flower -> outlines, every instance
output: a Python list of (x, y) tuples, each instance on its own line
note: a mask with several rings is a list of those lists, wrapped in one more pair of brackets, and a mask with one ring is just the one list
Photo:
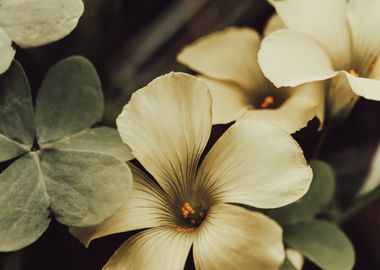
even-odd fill
[(203, 153), (209, 138), (212, 124), (211, 97), (206, 84), (201, 79), (182, 73), (171, 73), (153, 80), (150, 84), (134, 93), (131, 99), (117, 119), (118, 130), (123, 140), (131, 149), (133, 154), (151, 176), (132, 166), (134, 177), (134, 188), (125, 206), (110, 219), (98, 226), (84, 229), (74, 228), (70, 231), (87, 245), (92, 239), (114, 233), (139, 229), (146, 229), (126, 241), (107, 263), (104, 269), (115, 270), (128, 268), (133, 269), (180, 269), (184, 267), (189, 252), (192, 246), (196, 269), (277, 269), (285, 257), (282, 239), (282, 230), (278, 224), (263, 214), (246, 209), (236, 204), (241, 204), (262, 208), (274, 208), (293, 202), (305, 194), (309, 187), (313, 173), (306, 163), (301, 149), (291, 136), (277, 127), (263, 122), (241, 119), (234, 123), (217, 141), (203, 159)]
[(279, 16), (287, 28), (273, 32), (264, 39), (259, 54), (259, 63), (266, 77), (278, 87), (285, 86), (296, 86), (304, 83), (332, 78), (328, 92), (328, 115), (334, 118), (343, 118), (349, 113), (359, 96), (374, 100), (380, 100), (380, 69), (377, 63), (380, 52), (380, 39), (377, 33), (380, 26), (380, 19), (378, 15), (380, 8), (380, 1), (374, 0), (288, 0), (284, 1), (269, 1), (275, 8)]
[(260, 37), (255, 30), (248, 28), (241, 28), (231, 27), (223, 31), (213, 33), (198, 40), (183, 49), (177, 56), (179, 62), (202, 74), (201, 78), (209, 85), (213, 98), (213, 124), (227, 123), (237, 119), (250, 107), (245, 116), (265, 120), (279, 126), (289, 133), (293, 133), (306, 126), (309, 121), (317, 114), (318, 118), (323, 122), (324, 110), (324, 92), (322, 83), (307, 84), (294, 88), (278, 89), (263, 76), (257, 61), (257, 55), (260, 45)]
[(22, 1), (8, 0), (2, 0), (0, 4), (0, 74), (4, 73), (9, 67), (15, 55), (15, 50), (13, 42), (24, 48), (43, 45), (60, 39), (69, 34), (76, 26), (84, 8), (82, 0), (26, 0)]

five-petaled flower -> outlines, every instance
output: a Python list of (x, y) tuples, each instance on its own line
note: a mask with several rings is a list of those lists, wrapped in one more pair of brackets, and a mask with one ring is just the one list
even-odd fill
[(287, 29), (282, 29), (274, 32), (264, 39), (259, 54), (259, 63), (266, 77), (278, 87), (287, 86), (296, 86), (304, 83), (334, 78), (329, 82), (327, 112), (329, 117), (338, 118), (345, 117), (350, 111), (358, 97), (380, 101), (380, 65), (378, 65), (378, 59), (380, 55), (380, 39), (378, 32), (380, 25), (380, 18), (378, 14), (380, 7), (380, 0), (296, 0), (276, 1), (270, 0)]
[(25, 0), (21, 1), (9, 0), (0, 0), (0, 74), (4, 73), (9, 67), (15, 55), (15, 50), (14, 43), (24, 48), (30, 47), (34, 47), (47, 44), (60, 39), (67, 35), (75, 28), (84, 9), (82, 0)]
[(127, 240), (110, 259), (104, 268), (110, 270), (133, 269), (180, 269), (184, 267), (189, 252), (192, 247), (196, 269), (278, 269), (285, 257), (280, 226), (262, 213), (245, 209), (242, 204), (259, 208), (276, 208), (293, 202), (303, 196), (308, 189), (312, 178), (312, 171), (305, 161), (302, 150), (288, 133), (273, 125), (250, 119), (241, 119), (231, 125), (204, 156), (204, 151), (210, 137), (212, 124), (212, 102), (210, 93), (204, 81), (183, 73), (171, 73), (153, 80), (150, 84), (134, 93), (131, 99), (117, 119), (117, 126), (123, 140), (131, 149), (133, 154), (148, 173), (133, 165), (134, 188), (124, 207), (108, 220), (97, 226), (89, 228), (72, 228), (71, 232), (87, 246), (92, 239), (115, 233), (140, 229), (146, 229)]
[[(177, 56), (178, 61), (188, 66), (194, 70), (202, 74), (201, 78), (209, 85), (213, 99), (213, 123), (217, 124), (230, 122), (237, 119), (246, 111), (244, 117), (259, 119), (272, 123), (282, 128), (289, 133), (293, 133), (306, 126), (308, 122), (316, 116), (322, 123), (324, 116), (324, 98), (323, 83), (318, 82), (306, 84), (295, 88), (278, 89), (269, 81), (265, 78), (258, 64), (257, 53), (260, 47), (261, 39), (257, 32), (253, 29), (232, 27), (223, 31), (213, 33), (198, 40), (183, 49)], [(270, 31), (270, 26), (266, 28), (266, 32)]]

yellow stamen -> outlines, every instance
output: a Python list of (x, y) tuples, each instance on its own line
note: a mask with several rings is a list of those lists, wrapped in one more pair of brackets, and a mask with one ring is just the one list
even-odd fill
[(369, 71), (370, 72), (372, 72), (376, 69), (377, 65), (377, 58), (370, 64)]
[(269, 107), (270, 105), (274, 104), (274, 97), (272, 96), (267, 96), (261, 104), (261, 108), (264, 108), (265, 109)]
[(199, 214), (200, 217), (203, 218), (207, 215), (206, 214), (204, 211), (201, 211)]
[(184, 219), (187, 219), (190, 213), (189, 211), (185, 210), (186, 211), (182, 211), (182, 214)]
[(188, 227), (182, 227), (175, 225), (171, 225), (171, 227), (173, 227), (176, 231), (177, 232), (181, 233), (186, 232), (190, 232), (194, 231), (194, 228)]
[(350, 69), (349, 72), (350, 74), (356, 77), (359, 77), (359, 75), (354, 69)]

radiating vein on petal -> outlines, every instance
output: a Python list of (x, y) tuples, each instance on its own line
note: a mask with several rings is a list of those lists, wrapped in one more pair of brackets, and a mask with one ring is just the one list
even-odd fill
[(127, 240), (115, 253), (103, 268), (103, 270), (124, 270), (126, 269), (141, 270), (153, 269), (158, 270), (179, 269), (183, 269), (193, 241), (190, 233), (177, 233), (173, 228), (158, 227), (140, 233)]
[(194, 260), (197, 269), (201, 270), (205, 269), (210, 270), (228, 269), (277, 270), (285, 258), (285, 254), (282, 239), (282, 228), (275, 222), (261, 213), (250, 211), (238, 206), (224, 204), (220, 204), (211, 208), (206, 220), (200, 229), (199, 233), (195, 239), (194, 246)]
[(158, 185), (147, 176), (138, 168), (130, 164), (134, 180), (133, 188), (125, 204), (111, 217), (102, 223), (96, 226), (82, 228), (76, 227), (70, 227), (70, 233), (77, 237), (86, 247), (94, 239), (104, 236), (117, 233), (166, 225), (171, 223), (173, 219), (170, 202)]
[(122, 139), (130, 148), (137, 159), (153, 176), (167, 192), (184, 199), (189, 192), (188, 181), (194, 179), (199, 159), (210, 135), (212, 120), (212, 103), (211, 96), (206, 83), (193, 76), (182, 73), (171, 73), (153, 80), (150, 84), (134, 93), (131, 99), (117, 119), (117, 127)]
[(267, 123), (244, 118), (239, 120), (222, 135), (209, 152), (202, 163), (197, 176), (194, 189), (206, 191), (210, 197), (217, 201), (245, 204), (261, 208), (276, 208), (294, 202), (305, 194), (310, 185), (312, 177), (312, 171), (307, 165), (301, 148), (291, 136), (279, 128)]

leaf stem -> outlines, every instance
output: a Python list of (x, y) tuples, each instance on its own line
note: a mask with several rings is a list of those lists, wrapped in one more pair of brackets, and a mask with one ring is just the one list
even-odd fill
[(371, 192), (363, 196), (358, 198), (340, 215), (336, 217), (336, 221), (338, 224), (342, 224), (349, 220), (357, 215), (357, 214), (380, 198), (380, 187), (378, 187)]

